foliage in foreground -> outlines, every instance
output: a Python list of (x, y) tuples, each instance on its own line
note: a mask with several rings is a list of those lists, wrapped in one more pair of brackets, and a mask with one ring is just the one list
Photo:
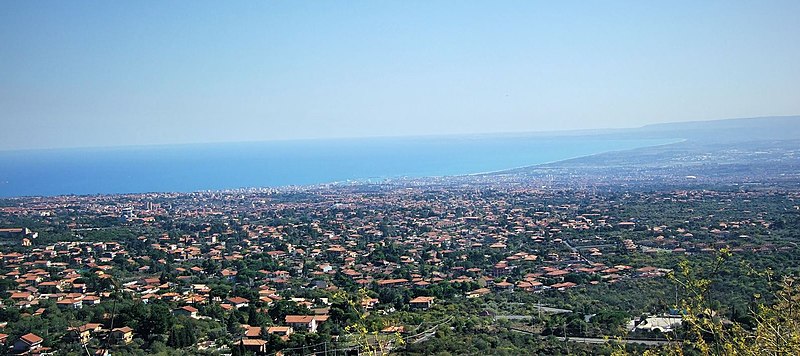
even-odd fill
[[(676, 342), (662, 348), (645, 351), (646, 355), (800, 355), (800, 284), (792, 277), (783, 277), (778, 284), (778, 291), (771, 295), (771, 303), (759, 303), (750, 313), (749, 323), (728, 320), (716, 309), (710, 295), (715, 275), (731, 254), (723, 249), (709, 274), (711, 278), (697, 278), (687, 263), (681, 265), (679, 276), (673, 276), (674, 281), (686, 291), (686, 297), (678, 306), (684, 317), (682, 329), (677, 335)], [(630, 354), (630, 350), (619, 348), (613, 354), (620, 356)], [(768, 271), (760, 274), (771, 281), (771, 275)], [(754, 297), (761, 299), (760, 295)]]

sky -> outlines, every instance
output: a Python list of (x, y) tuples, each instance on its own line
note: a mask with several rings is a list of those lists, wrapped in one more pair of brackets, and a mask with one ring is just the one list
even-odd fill
[(0, 2), (0, 150), (353, 137), (459, 134), (635, 127), (652, 123), (800, 114), (800, 1), (422, 1), (4, 1)]

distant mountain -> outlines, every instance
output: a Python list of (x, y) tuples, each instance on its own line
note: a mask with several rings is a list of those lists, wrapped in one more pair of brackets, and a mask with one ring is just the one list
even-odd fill
[(726, 142), (772, 140), (789, 140), (800, 139), (800, 116), (781, 116), (775, 117), (742, 118), (706, 121), (679, 122), (649, 125), (622, 133), (626, 135), (637, 135), (637, 137), (670, 138), (681, 138), (694, 141), (707, 142)]
[(614, 139), (636, 138), (677, 139), (697, 140), (704, 142), (713, 141), (720, 142), (764, 140), (787, 140), (800, 139), (800, 116), (774, 116), (770, 117), (740, 118), (716, 120), (677, 122), (654, 124), (633, 128), (609, 129), (596, 129), (557, 131), (549, 131), (507, 134), (509, 136), (548, 137), (566, 137), (587, 136)]
[(734, 184), (771, 183), (795, 186), (800, 185), (800, 116), (784, 116), (659, 124), (610, 132), (605, 132), (585, 136), (615, 139), (633, 138), (678, 139), (682, 141), (671, 144), (605, 153), (507, 171), (500, 173), (535, 179), (545, 176), (565, 182), (566, 186), (575, 181), (589, 181), (604, 182), (609, 185), (630, 186), (721, 184)]

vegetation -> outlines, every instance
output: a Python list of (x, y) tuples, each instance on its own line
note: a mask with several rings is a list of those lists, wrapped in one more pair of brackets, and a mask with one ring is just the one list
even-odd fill
[[(45, 346), (67, 355), (109, 347), (114, 354), (249, 354), (242, 340), (263, 339), (266, 353), (294, 355), (354, 350), (376, 354), (605, 354), (784, 354), (797, 351), (797, 328), (800, 225), (795, 193), (783, 191), (712, 191), (600, 192), (570, 191), (548, 192), (489, 189), (421, 190), (398, 199), (395, 191), (356, 193), (359, 204), (331, 205), (329, 192), (256, 197), (181, 195), (161, 203), (175, 205), (174, 211), (145, 222), (110, 218), (105, 214), (69, 209), (45, 216), (0, 213), (0, 226), (32, 225), (41, 233), (33, 246), (5, 245), (0, 273), (0, 321), (8, 321), (1, 331), (10, 343), (29, 332), (43, 337)], [(103, 337), (93, 337), (86, 346), (70, 338), (69, 329), (88, 323), (100, 324), (105, 329), (130, 327), (134, 336), (131, 344), (120, 344)], [(317, 315), (326, 315), (314, 333), (299, 329), (287, 337), (270, 333), (267, 328), (285, 325), (286, 315)], [(684, 318), (681, 327), (669, 332), (635, 329), (639, 320), (668, 314)], [(55, 303), (72, 293), (98, 295), (103, 302), (76, 309)], [(621, 343), (628, 338), (674, 342), (660, 347)], [(415, 308), (409, 303), (416, 297), (434, 297), (431, 307)], [(36, 303), (25, 303), (11, 294), (35, 290)], [(270, 208), (252, 208), (256, 199), (273, 199)], [(195, 317), (184, 315), (178, 308), (191, 305), (198, 309)], [(199, 216), (206, 206), (214, 206), (225, 213)], [(610, 339), (606, 344), (580, 343), (583, 338)], [(40, 283), (67, 280), (61, 290)], [(230, 298), (245, 298), (248, 305), (231, 306)], [(257, 335), (244, 335), (250, 328), (261, 327)], [(539, 288), (522, 287), (530, 281), (541, 283)], [(203, 296), (199, 303), (188, 301), (188, 296)], [(355, 193), (345, 192), (335, 198), (348, 199)], [(398, 285), (379, 283), (392, 280), (406, 280)], [(651, 275), (637, 271), (643, 267), (656, 271)], [(632, 222), (635, 226), (621, 227), (619, 222)], [(565, 282), (574, 283), (568, 288), (556, 287)], [(346, 249), (344, 256), (331, 247)]]

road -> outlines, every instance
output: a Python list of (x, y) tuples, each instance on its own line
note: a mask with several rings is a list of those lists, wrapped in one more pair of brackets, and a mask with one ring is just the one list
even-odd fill
[(614, 339), (596, 338), (576, 337), (568, 336), (567, 338), (561, 337), (555, 337), (562, 341), (576, 342), (580, 343), (599, 344), (604, 344), (609, 342), (613, 342), (629, 344), (640, 344), (650, 346), (656, 346), (668, 344), (671, 342), (664, 340), (651, 340), (629, 339)]
[[(561, 336), (554, 336), (557, 340), (572, 342), (594, 344), (603, 344), (612, 342), (630, 344), (638, 344), (650, 346), (656, 346), (669, 344), (671, 341), (664, 340), (644, 339), (628, 339), (602, 338), (580, 337), (569, 336), (565, 337)], [(541, 335), (523, 330), (511, 328), (512, 331), (525, 334), (537, 336), (541, 336)]]
[[(548, 307), (541, 305), (536, 305), (536, 306), (540, 312), (548, 314), (557, 314), (572, 313), (572, 310), (563, 309)], [(535, 317), (531, 315), (495, 315), (493, 320), (529, 320)]]
[(563, 240), (562, 238), (562, 243), (566, 245), (572, 252), (578, 254), (579, 258), (586, 262), (586, 263), (591, 265), (592, 263), (589, 259), (584, 256), (578, 249), (574, 247), (569, 243), (568, 239), (564, 238)]

